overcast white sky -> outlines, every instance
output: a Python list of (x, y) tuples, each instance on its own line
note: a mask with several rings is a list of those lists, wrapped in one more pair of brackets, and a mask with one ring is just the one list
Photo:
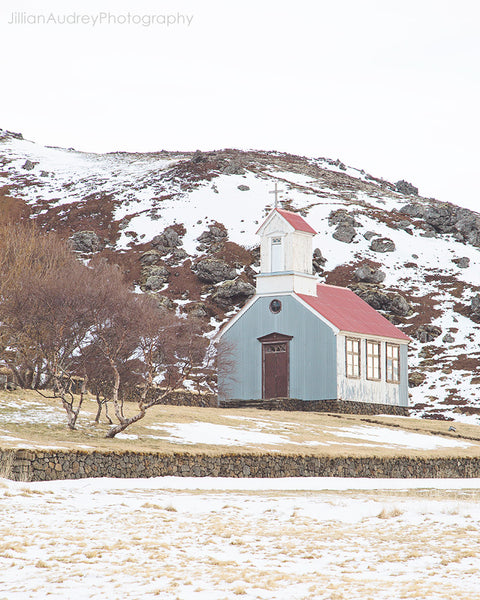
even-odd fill
[[(256, 0), (136, 1), (2, 0), (0, 11), (1, 69), (0, 128), (23, 132), (26, 139), (88, 151), (239, 148), (274, 149), (303, 155), (332, 157), (390, 180), (407, 179), (419, 187), (422, 194), (479, 210), (480, 194), (477, 183), (480, 130), (480, 4), (475, 0)], [(90, 24), (8, 24), (40, 15), (61, 20), (67, 15), (87, 16)], [(120, 24), (129, 14), (132, 21), (163, 15), (184, 16), (184, 23)]]

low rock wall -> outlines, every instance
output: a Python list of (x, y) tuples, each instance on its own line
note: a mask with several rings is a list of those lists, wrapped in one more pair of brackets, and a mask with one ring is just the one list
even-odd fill
[(269, 410), (280, 410), (301, 411), (324, 412), (350, 414), (358, 414), (373, 415), (384, 414), (400, 416), (408, 416), (409, 412), (408, 407), (394, 405), (360, 402), (332, 399), (334, 400), (308, 401), (289, 399), (280, 399), (277, 406), (275, 400), (272, 401), (272, 407), (268, 406), (263, 407)]
[(349, 414), (355, 414), (374, 415), (385, 414), (399, 416), (409, 416), (409, 407), (393, 405), (350, 401), (331, 399), (333, 400), (318, 400), (308, 401), (291, 398), (275, 398), (277, 399), (259, 400), (221, 400), (219, 404), (220, 408), (255, 408), (265, 410), (316, 412), (323, 412)]
[(172, 392), (162, 399), (161, 404), (168, 405), (202, 407), (217, 407), (218, 405), (217, 395), (213, 394), (197, 393), (191, 392), (187, 390), (177, 391)]
[(307, 455), (228, 453), (216, 455), (187, 453), (173, 453), (169, 454), (126, 452), (101, 452), (37, 450), (0, 450), (0, 463), (3, 467), (3, 475), (18, 481), (38, 481), (92, 477), (138, 478), (165, 476), (206, 477), (313, 477), (426, 478), (465, 478), (480, 477), (480, 458), (461, 458), (369, 457), (327, 457)]
[(333, 399), (329, 400), (306, 401), (293, 398), (281, 398), (265, 400), (219, 400), (215, 394), (199, 394), (185, 390), (173, 392), (162, 400), (162, 404), (208, 407), (235, 408), (247, 407), (269, 410), (325, 412), (349, 414), (360, 414), (371, 415), (386, 414), (400, 416), (409, 416), (409, 411), (408, 407), (394, 405), (349, 401)]

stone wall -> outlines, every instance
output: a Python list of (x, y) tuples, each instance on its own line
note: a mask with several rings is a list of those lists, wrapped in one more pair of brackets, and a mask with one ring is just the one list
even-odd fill
[(384, 414), (400, 416), (408, 416), (409, 411), (408, 407), (394, 405), (337, 400), (329, 400), (307, 401), (290, 398), (278, 398), (267, 400), (226, 400), (220, 402), (220, 408), (247, 408), (249, 407), (270, 410), (320, 412), (373, 415)]
[[(456, 458), (374, 457), (327, 457), (307, 455), (230, 453), (216, 455), (185, 453), (161, 454), (157, 453), (64, 451), (20, 450), (0, 450), (0, 465), (4, 466), (3, 476), (22, 481), (41, 481), (59, 479), (76, 479), (88, 477), (105, 477), (128, 478), (168, 476), (212, 477), (304, 477), (319, 476), (323, 477), (418, 478), (465, 478), (480, 477), (480, 457), (470, 458)], [(9, 470), (4, 469), (10, 463)]]
[(168, 405), (184, 406), (207, 407), (217, 407), (218, 405), (217, 397), (215, 394), (197, 393), (186, 390), (180, 390), (172, 392), (161, 401), (161, 404)]
[(307, 401), (291, 398), (280, 398), (265, 400), (222, 400), (218, 403), (217, 394), (199, 394), (185, 390), (173, 392), (162, 400), (162, 404), (208, 407), (233, 408), (257, 408), (267, 410), (300, 411), (327, 412), (349, 414), (360, 414), (371, 415), (386, 414), (400, 416), (409, 416), (409, 411), (408, 407), (394, 405), (340, 400), (329, 400)]

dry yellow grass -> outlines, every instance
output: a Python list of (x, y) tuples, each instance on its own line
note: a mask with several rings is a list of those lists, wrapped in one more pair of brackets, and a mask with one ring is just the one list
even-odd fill
[[(104, 438), (109, 426), (103, 417), (100, 425), (95, 424), (96, 403), (90, 400), (84, 403), (76, 432), (68, 430), (64, 413), (59, 401), (55, 399), (46, 399), (31, 391), (19, 390), (12, 392), (0, 391), (0, 445), (5, 448), (30, 446), (39, 447), (78, 448), (86, 451), (105, 450), (151, 452), (202, 452), (216, 454), (228, 452), (273, 453), (332, 456), (378, 456), (383, 457), (405, 455), (422, 457), (443, 456), (467, 457), (480, 455), (480, 426), (455, 423), (456, 432), (448, 432), (450, 422), (379, 416), (343, 415), (320, 413), (266, 411), (251, 409), (222, 409), (164, 405), (151, 408), (144, 419), (125, 430), (133, 439), (116, 438), (112, 440)], [(241, 446), (198, 444), (179, 444), (163, 439), (169, 436), (168, 426), (162, 431), (162, 424), (195, 422), (228, 426), (244, 430), (252, 430), (283, 437), (287, 442), (280, 444), (248, 444)], [(468, 441), (471, 445), (466, 448), (441, 448), (433, 450), (417, 450), (366, 442), (359, 439), (342, 437), (335, 434), (339, 429), (358, 427), (388, 428), (393, 432), (399, 430), (427, 435), (438, 435), (450, 440), (457, 438), (462, 441)], [(135, 405), (126, 403), (125, 410), (127, 414), (135, 412)], [(10, 468), (5, 462), (0, 467), (0, 475)], [(24, 420), (19, 418), (20, 413), (24, 415)]]
[(380, 513), (378, 514), (378, 518), (383, 519), (388, 519), (397, 517), (401, 515), (402, 511), (396, 507), (389, 509), (388, 509), (384, 507)]

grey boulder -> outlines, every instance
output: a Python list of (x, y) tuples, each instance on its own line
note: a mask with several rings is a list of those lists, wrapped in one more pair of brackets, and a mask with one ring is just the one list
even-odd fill
[(200, 280), (207, 283), (219, 283), (226, 280), (230, 280), (236, 278), (236, 270), (221, 259), (206, 258), (199, 261), (192, 266), (192, 269)]

